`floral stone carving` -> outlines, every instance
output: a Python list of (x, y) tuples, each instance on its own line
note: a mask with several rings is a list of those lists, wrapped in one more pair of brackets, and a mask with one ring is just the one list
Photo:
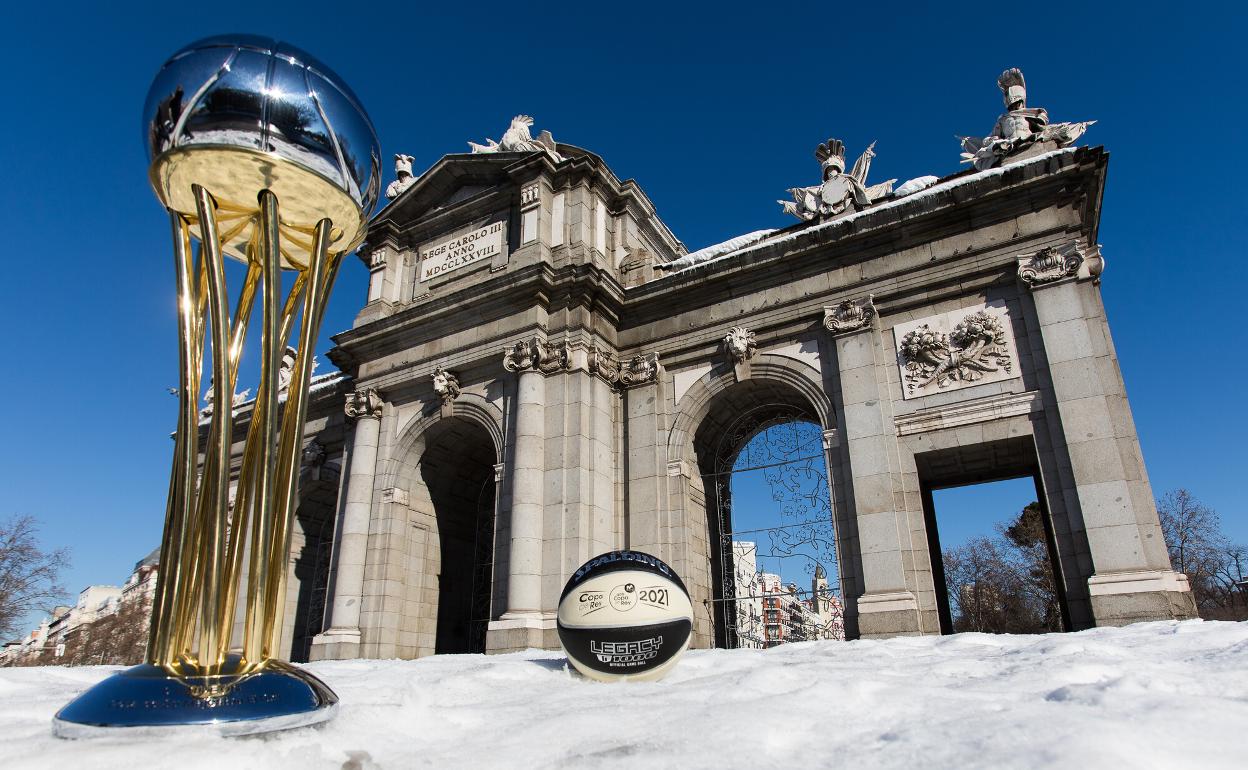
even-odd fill
[(902, 374), (904, 397), (908, 398), (948, 389), (956, 389), (984, 381), (993, 381), (1015, 377), (1013, 357), (1014, 342), (1009, 320), (1003, 307), (985, 307), (972, 312), (958, 311), (926, 319), (895, 329), (899, 362)]

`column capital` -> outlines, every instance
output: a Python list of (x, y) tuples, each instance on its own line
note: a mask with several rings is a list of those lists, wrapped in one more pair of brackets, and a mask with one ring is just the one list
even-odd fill
[(623, 368), (620, 374), (619, 384), (626, 388), (656, 382), (659, 370), (658, 353), (653, 352), (646, 354), (640, 354), (633, 356)]
[(361, 418), (367, 418), (380, 419), (383, 412), (384, 402), (378, 391), (374, 387), (354, 390), (345, 396), (344, 413), (349, 420), (355, 420)]
[(1032, 290), (1069, 279), (1092, 279), (1099, 282), (1104, 266), (1104, 259), (1101, 255), (1099, 245), (1089, 246), (1075, 240), (1055, 246), (1049, 246), (1034, 252), (1018, 255), (1018, 279)]
[(824, 327), (835, 335), (853, 333), (869, 329), (877, 314), (873, 301), (873, 294), (868, 294), (865, 298), (855, 299), (847, 299), (838, 304), (824, 307)]
[(599, 376), (609, 384), (614, 385), (619, 383), (621, 372), (619, 361), (609, 352), (592, 345), (588, 352), (588, 369), (590, 373)]
[(556, 342), (550, 342), (536, 336), (529, 340), (520, 340), (503, 350), (503, 364), (506, 371), (517, 372), (533, 370), (546, 374), (551, 374), (568, 369), (570, 360), (570, 345), (566, 339)]

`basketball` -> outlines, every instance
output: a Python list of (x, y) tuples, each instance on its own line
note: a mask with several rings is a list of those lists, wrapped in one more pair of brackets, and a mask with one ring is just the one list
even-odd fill
[(601, 681), (637, 680), (650, 681), (660, 679), (669, 672), (689, 644), (693, 621), (692, 604), (683, 582), (667, 564), (655, 557), (639, 551), (612, 551), (595, 557), (577, 569), (565, 586), (559, 602), (557, 625), (560, 641), (573, 666), (584, 676)]

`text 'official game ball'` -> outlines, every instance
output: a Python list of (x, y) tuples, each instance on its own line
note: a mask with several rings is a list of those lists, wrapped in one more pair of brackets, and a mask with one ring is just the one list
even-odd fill
[(683, 582), (666, 563), (646, 553), (626, 550), (610, 552), (591, 559), (574, 573), (566, 585), (559, 603), (557, 628), (562, 646), (576, 669), (586, 677), (604, 681), (631, 679), (656, 681), (668, 672), (688, 646), (692, 629), (693, 617), (691, 601)]

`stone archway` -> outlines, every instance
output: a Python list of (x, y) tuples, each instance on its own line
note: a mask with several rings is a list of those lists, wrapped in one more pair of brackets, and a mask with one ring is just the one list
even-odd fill
[[(701, 645), (730, 646), (729, 615), (736, 611), (726, 599), (732, 593), (728, 576), (732, 571), (732, 532), (724, 526), (723, 506), (732, 504), (716, 481), (750, 439), (771, 425), (798, 420), (816, 424), (826, 437), (833, 419), (831, 405), (821, 385), (819, 372), (809, 365), (782, 356), (762, 354), (752, 359), (750, 376), (738, 382), (732, 372), (712, 371), (693, 384), (680, 399), (668, 446), (671, 465), (668, 475), (679, 475), (684, 482), (672, 490), (673, 505), (683, 511), (693, 547), (689, 585), (696, 606), (702, 609), (695, 621), (695, 636)], [(837, 547), (842, 593), (851, 603), (855, 582), (852, 556), (841, 540), (851, 538), (854, 526), (837, 485), (837, 467), (829, 467), (826, 440), (822, 447), (822, 468), (826, 472)]]
[(373, 545), (379, 579), (366, 581), (365, 596), (383, 594), (395, 609), (390, 615), (366, 610), (361, 616), (367, 654), (411, 658), (443, 652), (484, 651), (484, 632), (489, 620), (501, 611), (500, 597), (506, 589), (506, 563), (498, 557), (505, 549), (506, 520), (499, 521), (497, 469), (502, 447), (502, 415), (491, 404), (467, 392), (454, 401), (450, 410), (424, 411), (404, 426), (379, 486), (381, 498), (377, 519), (387, 523), (388, 540), (373, 536), (374, 544), (386, 543), (385, 552)]
[(434, 653), (485, 652), (485, 630), (492, 616), (493, 564), (496, 501), (495, 449), (488, 433), (470, 420), (453, 417), (437, 421), (426, 431), (424, 449), (418, 461), (420, 477), (433, 516), (427, 518), (432, 531), (426, 552), (425, 577), (434, 579), (426, 593), (429, 615), (435, 626)]

